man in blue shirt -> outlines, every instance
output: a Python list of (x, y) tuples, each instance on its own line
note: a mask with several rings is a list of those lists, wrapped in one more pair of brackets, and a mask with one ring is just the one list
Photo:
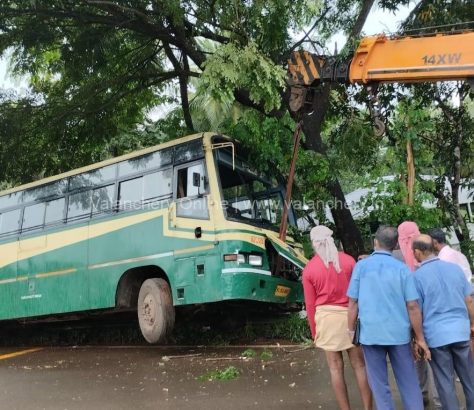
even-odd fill
[(471, 295), (471, 286), (466, 280), (463, 272), (458, 265), (441, 260), (435, 256), (432, 238), (427, 235), (419, 235), (412, 244), (415, 257), (422, 265), (415, 271), (415, 280), (419, 295), (423, 316), (423, 326), (426, 339), (431, 350), (432, 360), (431, 365), (443, 410), (460, 409), (454, 382), (454, 372), (455, 370), (462, 384), (466, 400), (466, 409), (474, 409), (474, 365), (472, 352), (470, 346), (470, 338), (474, 333), (474, 307)]
[(423, 410), (423, 402), (410, 344), (412, 326), (415, 333), (418, 348), (426, 359), (430, 359), (430, 352), (424, 338), (421, 319), (421, 313), (417, 302), (418, 296), (413, 275), (405, 264), (392, 257), (391, 253), (397, 244), (398, 238), (397, 228), (382, 226), (376, 231), (374, 245), (374, 254), (356, 264), (347, 293), (349, 297), (349, 311), (348, 324), (349, 332), (353, 332), (358, 315), (360, 322), (360, 338), (365, 358), (369, 383), (378, 409), (395, 410), (395, 408), (388, 381), (387, 366), (387, 354), (389, 357), (405, 410)]

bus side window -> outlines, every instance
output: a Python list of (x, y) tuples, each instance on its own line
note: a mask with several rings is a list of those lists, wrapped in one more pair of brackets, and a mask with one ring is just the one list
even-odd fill
[(68, 207), (67, 220), (68, 222), (74, 220), (82, 219), (90, 216), (91, 212), (91, 208), (92, 190), (89, 190), (69, 195)]
[(125, 181), (123, 181), (119, 184), (119, 207), (121, 210), (128, 209), (126, 210), (134, 209), (141, 206), (141, 202), (143, 197), (143, 176)]
[[(198, 163), (184, 168), (178, 169), (177, 176), (177, 198), (194, 197), (205, 193), (204, 178), (204, 168), (202, 163)], [(194, 176), (199, 175), (199, 180), (197, 185)]]
[(163, 170), (144, 175), (143, 180), (143, 201), (158, 201), (163, 199), (168, 198), (172, 195), (172, 182), (173, 172), (171, 167), (167, 169)]
[(43, 226), (45, 215), (45, 211), (46, 207), (44, 202), (25, 207), (23, 218), (22, 231), (26, 232), (42, 228)]
[(12, 234), (13, 232), (17, 232), (19, 228), (20, 222), (21, 209), (17, 209), (0, 214), (0, 234)]
[(177, 177), (177, 198), (184, 198), (188, 196), (187, 193), (188, 168), (183, 168), (178, 170)]
[(51, 224), (59, 222), (63, 222), (64, 218), (65, 197), (47, 202), (46, 204), (45, 225)]
[(110, 185), (94, 189), (92, 196), (92, 211), (94, 215), (111, 211), (113, 206), (114, 193), (115, 185), (112, 184)]
[(204, 165), (203, 162), (194, 163), (176, 169), (176, 178), (175, 187), (176, 191), (175, 195), (177, 200), (177, 208), (176, 215), (179, 217), (184, 217), (202, 219), (209, 219), (209, 213), (207, 205), (207, 197), (203, 196), (206, 192), (206, 188), (204, 183), (205, 179)]

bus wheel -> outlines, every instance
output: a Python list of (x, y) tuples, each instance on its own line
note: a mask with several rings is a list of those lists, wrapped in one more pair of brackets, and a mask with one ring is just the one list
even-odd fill
[(138, 297), (137, 310), (140, 329), (143, 336), (148, 343), (157, 343), (163, 341), (173, 328), (175, 319), (175, 315), (170, 288), (168, 284), (165, 280), (158, 278), (146, 279), (141, 286)]

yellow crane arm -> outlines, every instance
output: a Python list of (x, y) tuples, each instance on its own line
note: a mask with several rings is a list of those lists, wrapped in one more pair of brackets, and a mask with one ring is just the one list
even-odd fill
[(474, 78), (474, 32), (446, 35), (438, 35), (427, 37), (390, 39), (384, 36), (365, 37), (361, 42), (350, 65), (349, 78), (350, 83), (367, 83), (371, 81), (382, 82), (405, 82), (464, 80), (470, 78)]
[(391, 38), (384, 35), (372, 36), (363, 38), (353, 57), (347, 60), (339, 60), (333, 57), (322, 56), (303, 51), (297, 51), (292, 53), (288, 66), (288, 82), (292, 89), (292, 96), (290, 100), (290, 108), (294, 111), (298, 111), (308, 104), (312, 104), (308, 97), (312, 98), (305, 89), (313, 87), (325, 82), (371, 84), (396, 82), (401, 83), (428, 82), (458, 80), (468, 80), (472, 86), (474, 79), (474, 32), (465, 32), (454, 34), (439, 34), (421, 37), (405, 37)]

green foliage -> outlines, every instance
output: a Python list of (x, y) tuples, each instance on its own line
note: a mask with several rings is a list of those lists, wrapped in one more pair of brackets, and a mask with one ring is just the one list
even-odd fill
[(474, 15), (471, 0), (423, 0), (416, 6), (415, 10), (403, 24), (401, 28), (406, 29), (416, 30), (422, 33), (429, 33), (433, 32), (433, 27), (452, 25), (459, 28), (466, 29), (466, 23), (472, 23)]
[(222, 370), (211, 371), (207, 373), (197, 377), (196, 379), (200, 381), (204, 381), (227, 380), (233, 380), (239, 377), (240, 373), (238, 369), (233, 366), (230, 366)]
[[(281, 107), (287, 57), (294, 48), (311, 49), (310, 42), (324, 51), (324, 41), (339, 32), (350, 33), (365, 2), (359, 0), (313, 1), (307, 0), (217, 1), (197, 0), (171, 0), (159, 3), (142, 0), (129, 1), (83, 2), (68, 0), (37, 0), (25, 2), (3, 0), (0, 10), (0, 54), (10, 53), (13, 74), (27, 76), (29, 91), (27, 95), (0, 94), (0, 173), (7, 184), (26, 182), (190, 133), (183, 120), (188, 108), (185, 104), (155, 124), (147, 123), (147, 113), (159, 104), (176, 104), (181, 98), (180, 81), (188, 84), (191, 114), (195, 131), (217, 130), (239, 139), (253, 152), (253, 161), (261, 168), (275, 167), (285, 175), (288, 171), (295, 123)], [(408, 138), (414, 145), (417, 173), (453, 177), (455, 166), (452, 148), (457, 136), (463, 131), (461, 171), (463, 177), (471, 176), (474, 170), (472, 107), (466, 98), (461, 110), (433, 105), (438, 99), (449, 102), (457, 86), (380, 87), (380, 99), (389, 122), (389, 139), (377, 140), (373, 135), (367, 110), (359, 108), (367, 103), (367, 92), (342, 86), (333, 89), (323, 129), (323, 143), (319, 153), (302, 150), (298, 160), (294, 198), (317, 204), (315, 216), (302, 209), (297, 213), (313, 224), (315, 218), (325, 222), (324, 202), (331, 200), (327, 183), (341, 177), (344, 189), (350, 190), (387, 175), (402, 175), (405, 167), (404, 144)], [(371, 217), (395, 220), (408, 216), (428, 222), (449, 215), (453, 223), (453, 202), (439, 202), (444, 216), (429, 211), (424, 217), (422, 203), (426, 195), (440, 196), (439, 188), (418, 180), (415, 207), (409, 210), (403, 206), (403, 184), (389, 184), (387, 194), (395, 199), (386, 203), (385, 210)], [(418, 3), (405, 24), (404, 29), (474, 20), (470, 2), (427, 0)], [(377, 6), (394, 12), (409, 0), (378, 0)], [(349, 56), (357, 40), (357, 35), (349, 39), (344, 51)], [(414, 101), (405, 101), (407, 93)]]
[(269, 327), (268, 331), (272, 336), (273, 338), (287, 340), (300, 343), (308, 341), (306, 340), (311, 340), (311, 335), (309, 327), (306, 319), (301, 317), (296, 313), (290, 315), (283, 321), (276, 322)]
[[(242, 327), (242, 331), (236, 333), (234, 325), (230, 328), (222, 326), (220, 323), (203, 326), (203, 323), (177, 323), (173, 335), (173, 339), (176, 344), (189, 345), (226, 345), (247, 343), (262, 339), (270, 341), (275, 340), (299, 343), (303, 343), (311, 339), (310, 331), (306, 319), (300, 317), (299, 313), (293, 313), (278, 317), (273, 314), (271, 319), (266, 322), (247, 322)], [(248, 352), (244, 355), (253, 353)]]
[(252, 149), (250, 153), (252, 162), (258, 165), (261, 170), (266, 170), (273, 164), (277, 164), (280, 170), (287, 170), (288, 168), (292, 146), (291, 138), (294, 126), (293, 120), (287, 115), (280, 119), (276, 118), (266, 117), (259, 113), (252, 110), (246, 110), (236, 123), (229, 124), (227, 133), (243, 143), (243, 145), (249, 148), (259, 148), (257, 149)]
[(291, 33), (297, 31), (311, 24), (312, 20), (320, 14), (322, 0), (295, 0), (290, 2), (285, 0), (257, 1), (251, 2), (219, 0), (212, 3), (203, 1), (193, 2), (199, 6), (199, 15), (203, 17), (202, 23), (198, 20), (197, 24), (213, 24), (216, 20), (231, 41), (245, 46), (249, 41), (253, 41), (264, 53), (274, 59), (279, 57), (282, 51), (286, 49), (291, 41)]
[[(4, 93), (0, 98), (0, 171), (3, 180), (16, 184), (88, 164), (99, 158), (134, 147), (157, 142), (140, 129), (149, 110), (156, 105), (174, 102), (177, 80), (184, 71), (188, 77), (199, 76), (210, 54), (209, 70), (220, 73), (218, 62), (225, 63), (224, 77), (208, 80), (216, 86), (221, 78), (224, 92), (233, 97), (231, 88), (247, 87), (251, 98), (269, 109), (279, 106), (284, 76), (283, 62), (295, 31), (307, 26), (319, 13), (320, 2), (305, 0), (280, 0), (247, 2), (170, 0), (158, 6), (147, 1), (78, 2), (70, 0), (37, 0), (29, 2), (4, 0), (0, 12), (0, 54), (10, 54), (13, 74), (26, 76), (31, 91), (27, 97)], [(170, 137), (177, 134), (169, 127)], [(218, 121), (206, 123), (212, 128)], [(208, 54), (209, 44), (215, 48)], [(133, 142), (125, 142), (130, 135)]]
[[(370, 180), (363, 185), (370, 189), (368, 194), (363, 198), (360, 205), (368, 218), (375, 226), (380, 223), (395, 226), (406, 220), (415, 220), (422, 230), (443, 224), (443, 212), (438, 208), (432, 206), (427, 208), (427, 204), (434, 204), (436, 199), (430, 191), (435, 187), (434, 181), (422, 177), (423, 173), (431, 174), (430, 168), (432, 165), (433, 153), (425, 148), (424, 138), (434, 138), (434, 131), (432, 113), (424, 108), (420, 102), (411, 98), (407, 98), (400, 101), (391, 119), (387, 133), (389, 138), (379, 142), (376, 152), (371, 155), (373, 160), (372, 169), (368, 174)], [(406, 199), (408, 194), (406, 180), (407, 167), (406, 162), (407, 155), (406, 146), (408, 140), (412, 143), (416, 173), (418, 177), (414, 189), (414, 205), (408, 205)]]
[(253, 358), (257, 356), (257, 352), (255, 350), (251, 349), (247, 349), (240, 355), (243, 357), (249, 358)]
[(415, 221), (422, 231), (433, 227), (443, 225), (443, 214), (442, 210), (436, 207), (427, 208), (426, 203), (435, 203), (435, 198), (431, 195), (422, 191), (418, 182), (415, 187), (416, 194), (413, 205), (406, 204), (406, 200), (407, 192), (405, 183), (399, 179), (393, 180), (380, 180), (375, 183), (375, 190), (368, 193), (362, 201), (362, 206), (365, 213), (369, 214), (369, 221), (375, 221), (379, 223), (393, 226), (397, 226), (404, 221), (409, 220)]
[(179, 109), (172, 112), (164, 118), (155, 122), (146, 121), (144, 126), (126, 131), (112, 137), (97, 149), (92, 160), (97, 161), (125, 154), (129, 152), (159, 144), (187, 135), (187, 130), (182, 117), (182, 111)]
[(371, 125), (367, 122), (366, 115), (353, 109), (350, 115), (339, 118), (337, 122), (330, 127), (327, 138), (330, 147), (328, 155), (335, 169), (342, 173), (344, 171), (350, 174), (361, 174), (369, 172), (376, 166), (379, 159), (380, 143), (380, 139), (374, 135)]
[(274, 357), (272, 352), (268, 350), (265, 350), (261, 352), (260, 356), (261, 360), (269, 360)]
[(208, 57), (199, 87), (211, 93), (215, 98), (227, 100), (232, 99), (235, 91), (239, 89), (249, 89), (249, 97), (255, 103), (262, 103), (267, 111), (280, 107), (281, 101), (280, 93), (285, 84), (286, 71), (280, 66), (276, 65), (259, 51), (254, 43), (241, 47), (233, 43), (229, 43), (218, 48), (212, 57)]

